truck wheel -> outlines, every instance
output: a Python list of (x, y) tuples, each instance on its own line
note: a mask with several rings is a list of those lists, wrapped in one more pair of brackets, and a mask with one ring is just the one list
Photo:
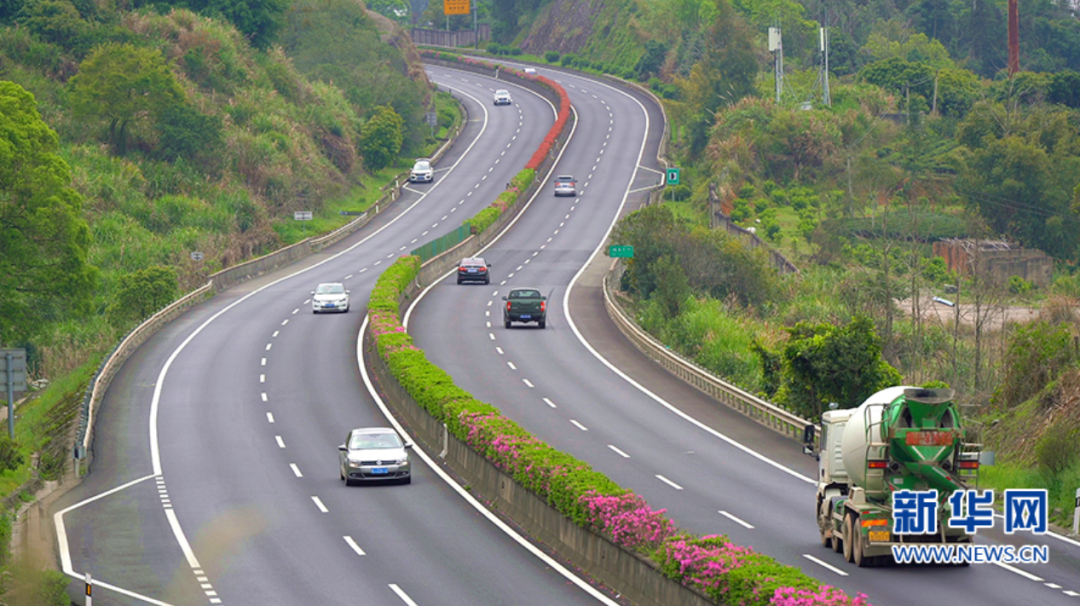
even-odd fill
[(538, 323), (539, 328), (542, 329), (546, 328), (546, 320), (540, 320)]
[(848, 512), (845, 516), (844, 521), (844, 528), (843, 555), (845, 560), (850, 563), (854, 561), (854, 535), (858, 530), (855, 525), (852, 513)]
[(504, 325), (506, 329), (510, 329), (511, 327), (511, 321), (507, 319), (506, 321), (505, 319)]
[(821, 544), (824, 547), (830, 547), (831, 543), (831, 536), (827, 529), (829, 524), (830, 524), (831, 514), (827, 516), (822, 516), (821, 509), (823, 503), (819, 500), (817, 507), (817, 516), (819, 523), (819, 528)]
[(862, 568), (871, 566), (873, 558), (865, 557), (863, 552), (864, 550), (864, 539), (857, 522), (853, 529), (854, 532), (852, 544), (852, 562), (858, 567)]

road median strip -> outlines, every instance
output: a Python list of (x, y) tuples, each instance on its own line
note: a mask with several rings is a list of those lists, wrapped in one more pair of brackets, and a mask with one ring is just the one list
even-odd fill
[[(750, 606), (866, 606), (865, 595), (853, 598), (767, 556), (734, 544), (722, 535), (699, 537), (678, 530), (663, 510), (653, 510), (642, 497), (622, 487), (581, 460), (552, 448), (506, 417), (495, 406), (478, 400), (455, 384), (451, 376), (429, 360), (405, 330), (401, 315), (402, 306), (419, 292), (421, 283), (441, 274), (422, 270), (420, 257), (406, 255), (389, 266), (378, 279), (369, 301), (370, 328), (363, 336), (366, 349), (377, 355), (365, 356), (389, 402), (400, 410), (422, 409), (428, 417), (410, 414), (414, 424), (444, 426), (456, 445), (447, 461), (483, 460), (514, 486), (496, 480), (488, 497), (496, 501), (539, 538), (584, 569), (642, 605), (673, 603), (700, 604), (742, 604)], [(591, 561), (589, 551), (562, 538), (572, 530), (566, 523), (593, 536), (589, 545), (610, 546), (621, 552), (604, 561)], [(530, 162), (548, 159), (559, 134), (554, 128)], [(487, 69), (513, 70), (473, 59), (458, 58), (462, 64)], [(464, 474), (482, 482), (489, 472), (477, 471), (476, 462)], [(558, 88), (562, 100), (566, 93), (557, 83), (542, 77), (526, 76)], [(540, 503), (558, 513), (554, 517), (534, 509)], [(657, 590), (656, 572), (669, 582)], [(453, 55), (434, 53), (439, 60), (450, 61)], [(492, 206), (477, 214), (491, 214)], [(454, 255), (456, 248), (438, 256)]]

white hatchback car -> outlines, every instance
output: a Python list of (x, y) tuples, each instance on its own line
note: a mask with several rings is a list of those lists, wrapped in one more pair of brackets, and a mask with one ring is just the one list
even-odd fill
[(321, 283), (312, 294), (312, 311), (316, 314), (322, 311), (339, 311), (347, 314), (349, 308), (349, 291), (340, 283)]
[(433, 179), (433, 170), (429, 159), (421, 158), (416, 160), (409, 177), (409, 182), (431, 182)]

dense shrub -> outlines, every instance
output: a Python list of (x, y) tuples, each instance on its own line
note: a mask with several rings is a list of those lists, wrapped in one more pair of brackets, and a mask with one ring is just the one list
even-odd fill
[(560, 57), (560, 53), (557, 51), (549, 51), (551, 50), (545, 52), (544, 57), (547, 62), (551, 63), (555, 63), (559, 61)]

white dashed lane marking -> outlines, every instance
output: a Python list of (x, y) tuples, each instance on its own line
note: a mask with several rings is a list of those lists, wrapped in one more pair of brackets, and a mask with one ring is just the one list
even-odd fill
[(655, 477), (661, 481), (677, 490), (683, 490), (683, 487), (668, 479), (662, 475), (658, 474)]
[(624, 458), (630, 458), (630, 455), (626, 453), (617, 447), (609, 444), (608, 448), (612, 450)]
[(274, 437), (276, 438), (275, 439), (279, 447), (279, 448), (283, 449), (286, 448), (285, 444), (282, 437), (279, 435)]
[(290, 467), (297, 478), (302, 478), (303, 476), (298, 466), (294, 463), (290, 463)]
[(275, 423), (275, 420), (273, 415), (270, 411), (266, 413), (268, 423), (272, 423), (271, 424)]
[(321, 500), (318, 496), (312, 496), (311, 498), (319, 510), (323, 513), (328, 513), (328, 510)]

